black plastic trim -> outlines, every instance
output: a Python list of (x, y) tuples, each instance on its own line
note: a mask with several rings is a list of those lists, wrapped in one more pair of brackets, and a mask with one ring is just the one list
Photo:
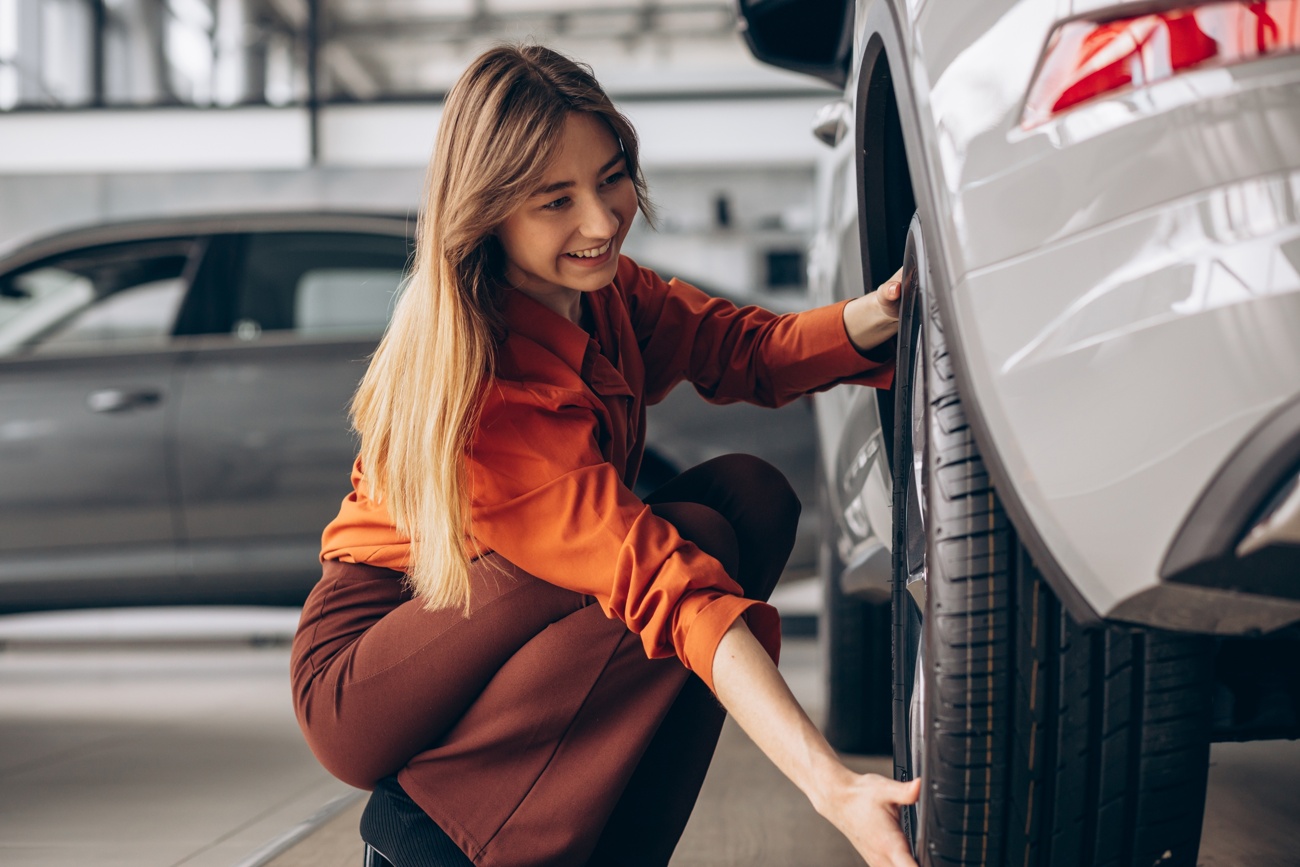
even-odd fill
[(1300, 600), (1300, 546), (1271, 546), (1240, 559), (1235, 553), (1236, 546), (1274, 493), (1300, 471), (1300, 394), (1274, 411), (1252, 431), (1222, 465), (1194, 503), (1161, 564), (1160, 577), (1167, 582), (1228, 589)]
[[(1037, 531), (1012, 483), (978, 403), (972, 399), (971, 376), (966, 360), (962, 330), (951, 300), (951, 282), (942, 252), (932, 236), (931, 285), (937, 302), (966, 416), (1001, 501), (1030, 557), (1073, 620), (1084, 628), (1100, 624), (1102, 618), (1070, 580)], [(916, 107), (912, 99), (911, 71), (905, 62), (889, 66), (918, 213), (923, 226), (936, 226), (938, 209), (933, 194), (936, 187), (926, 164)], [(873, 56), (872, 66), (861, 66), (858, 98), (865, 97), (875, 65), (873, 51), (883, 51), (887, 59), (903, 57), (900, 18), (892, 2), (881, 0), (869, 6), (863, 31), (866, 47), (863, 54)], [(860, 150), (862, 146), (864, 112), (857, 113)], [(866, 221), (870, 209), (861, 206), (860, 215)], [(860, 227), (865, 239), (871, 232), (870, 225)], [(864, 273), (873, 274), (869, 262), (864, 262)], [(860, 172), (858, 180), (861, 191), (863, 178)]]

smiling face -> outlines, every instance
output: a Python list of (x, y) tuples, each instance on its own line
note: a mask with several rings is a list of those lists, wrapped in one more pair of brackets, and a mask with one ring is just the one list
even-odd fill
[(609, 284), (615, 275), (619, 251), (637, 210), (638, 200), (619, 142), (602, 119), (589, 113), (572, 112), (566, 120), (560, 149), (537, 190), (497, 228), (497, 234), (506, 256), (505, 278), (509, 284), (572, 321), (579, 321), (581, 293), (595, 291)]

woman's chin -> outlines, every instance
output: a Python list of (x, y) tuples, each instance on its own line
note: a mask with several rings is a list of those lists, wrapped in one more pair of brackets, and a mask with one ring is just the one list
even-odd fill
[(585, 263), (576, 266), (570, 265), (562, 270), (563, 284), (578, 291), (592, 291), (602, 288), (611, 282), (617, 271), (617, 257), (607, 253), (603, 262), (596, 265), (589, 265)]

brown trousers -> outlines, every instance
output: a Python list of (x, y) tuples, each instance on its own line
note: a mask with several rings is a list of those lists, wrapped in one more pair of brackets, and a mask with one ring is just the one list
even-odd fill
[[(390, 774), (477, 865), (666, 865), (684, 828), (713, 754), (724, 713), (705, 686), (675, 659), (648, 660), (637, 636), (604, 614), (591, 598), (538, 580), (494, 555), (473, 564), (472, 613), (425, 611), (392, 570), (330, 561), (306, 604), (293, 646), (291, 668), (296, 714), (312, 751), (329, 771), (351, 785), (368, 788)], [(792, 549), (800, 504), (780, 472), (756, 458), (730, 454), (685, 472), (647, 498), (655, 513), (720, 562), (752, 598), (767, 599)]]

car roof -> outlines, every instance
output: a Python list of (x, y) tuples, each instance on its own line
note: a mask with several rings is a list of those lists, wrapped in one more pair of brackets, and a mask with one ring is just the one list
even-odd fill
[(78, 227), (23, 241), (0, 251), (0, 272), (67, 251), (110, 244), (194, 235), (257, 232), (324, 231), (333, 232), (361, 232), (413, 237), (416, 221), (413, 213), (325, 211), (307, 212), (291, 211), (199, 214), (114, 221)]

